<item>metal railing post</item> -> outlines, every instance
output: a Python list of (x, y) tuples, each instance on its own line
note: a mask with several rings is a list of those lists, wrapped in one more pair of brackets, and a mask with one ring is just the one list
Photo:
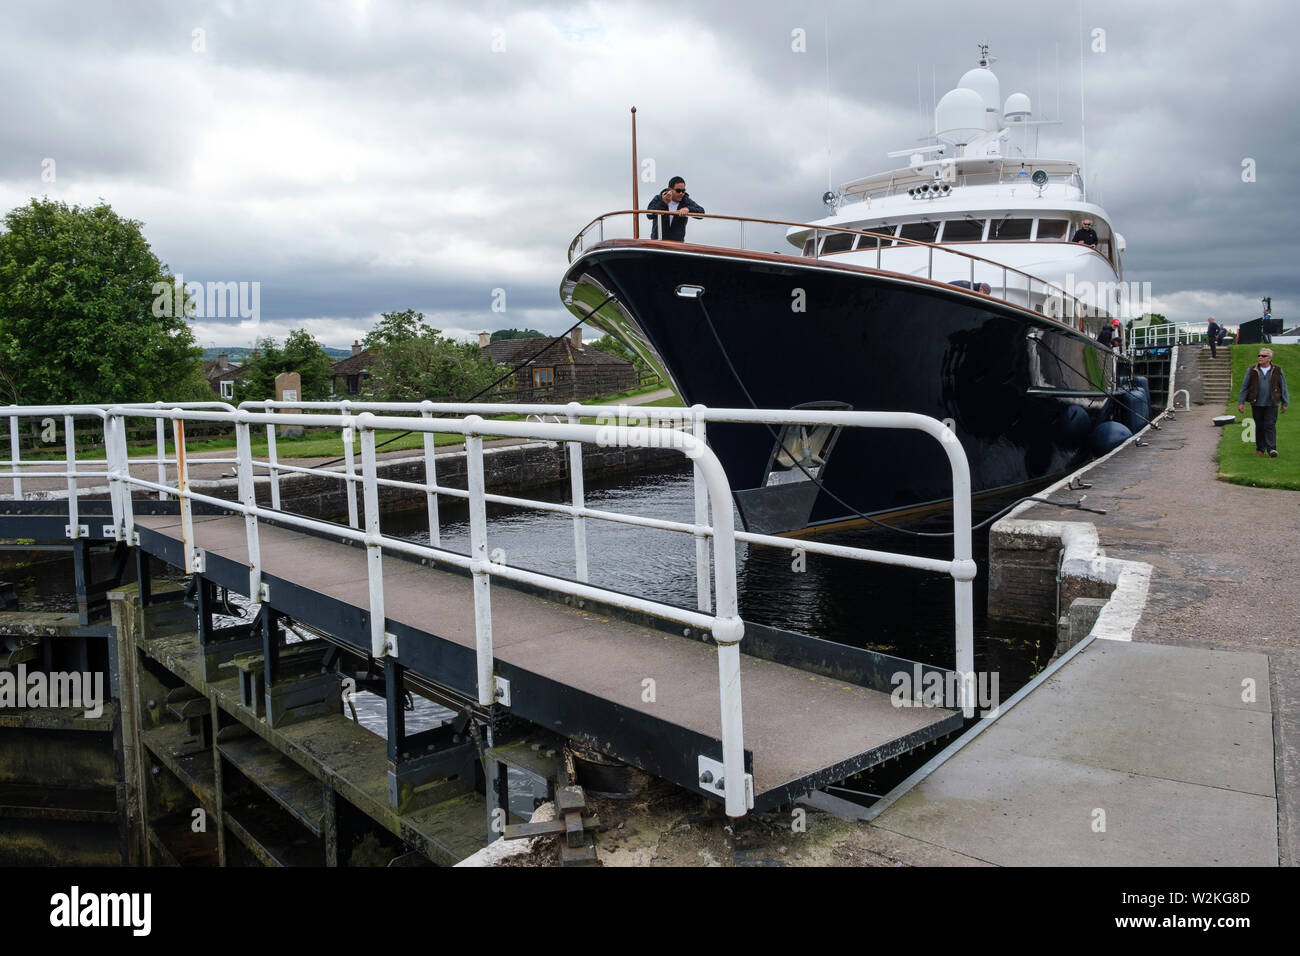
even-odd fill
[(876, 237), (876, 248), (877, 256), (876, 267), (878, 271), (881, 267), (882, 259), (881, 260), (882, 239), (878, 234)]
[(366, 411), (357, 418), (356, 423), (361, 432), (364, 501), (365, 505), (365, 538), (368, 562), (369, 606), (371, 634), (371, 652), (374, 657), (398, 656), (395, 638), (390, 638), (386, 631), (382, 561), (382, 542), (379, 507), (374, 432), (368, 423), (374, 416)]
[(927, 279), (933, 279), (933, 258), (934, 246), (929, 244), (928, 250)]
[[(423, 436), (423, 446), (425, 461), (425, 479), (426, 489), (436, 487), (436, 445), (434, 433), (426, 431)], [(433, 547), (440, 547), (440, 525), (438, 495), (434, 491), (426, 490), (426, 500), (430, 542)], [(433, 413), (431, 407), (424, 407), (421, 413), (423, 418), (430, 419)], [(426, 402), (422, 405), (431, 406), (432, 402)]]
[(77, 480), (76, 475), (77, 469), (75, 427), (73, 414), (64, 415), (66, 464), (68, 496), (68, 510), (69, 522), (68, 537), (74, 540), (81, 538), (79, 521)]
[(973, 559), (972, 534), (971, 490), (969, 464), (958, 438), (947, 428), (939, 437), (949, 457), (953, 484), (953, 563), (951, 574), (954, 584), (955, 646), (955, 667), (959, 681), (959, 704), (965, 717), (974, 717), (975, 687), (973, 636), (973, 582), (978, 569)]
[[(155, 418), (155, 433), (157, 452), (157, 484), (166, 485), (166, 430), (163, 418)], [(169, 496), (165, 491), (159, 491), (159, 500), (168, 500)]]
[(717, 609), (713, 625), (713, 637), (717, 647), (718, 661), (723, 778), (719, 785), (723, 791), (726, 815), (734, 817), (744, 816), (752, 801), (751, 782), (745, 772), (739, 642), (744, 636), (744, 625), (738, 612), (735, 554), (735, 532), (728, 482), (716, 457), (696, 441), (692, 435), (684, 449), (698, 464), (707, 454), (708, 460), (704, 476), (713, 486), (710, 494), (715, 547)]
[(119, 539), (131, 544), (135, 544), (135, 537), (131, 480), (126, 416), (124, 412), (118, 416), (116, 441), (117, 457), (117, 469), (120, 476), (119, 489), (119, 498), (121, 510), (123, 537)]
[(264, 600), (260, 554), (260, 542), (252, 458), (251, 448), (250, 425), (245, 421), (236, 421), (236, 447), (238, 492), (241, 503), (244, 507), (246, 542), (250, 568), (249, 573), (249, 600), (255, 603)]
[(185, 554), (185, 571), (189, 574), (203, 570), (201, 561), (197, 560), (192, 515), (188, 485), (188, 463), (185, 446), (184, 420), (177, 417), (172, 419), (178, 472), (177, 487), (182, 524), (182, 531)]
[[(470, 552), (474, 599), (476, 642), (478, 703), (483, 706), (490, 706), (496, 699), (491, 611), (490, 577), (487, 542), (485, 487), (482, 438), (480, 433), (466, 433), (466, 443), (471, 540)], [(482, 424), (482, 418), (473, 414), (466, 419), (466, 424), (476, 429)]]
[(13, 492), (15, 499), (22, 499), (22, 494), (21, 470), (19, 466), (20, 452), (19, 417), (15, 415), (9, 418), (10, 427), (11, 465), (13, 477)]
[[(575, 441), (567, 442), (571, 489), (571, 504), (577, 510), (585, 507), (582, 443)], [(586, 524), (586, 520), (581, 514), (573, 514), (573, 529), (576, 579), (586, 584), (589, 580)], [(582, 417), (577, 413), (581, 406), (576, 402), (570, 402), (567, 407), (567, 419), (570, 424), (580, 424)]]
[[(709, 505), (707, 484), (697, 460), (693, 462), (695, 518), (696, 531), (695, 538), (697, 593), (697, 608), (704, 613), (712, 610), (712, 599), (709, 546), (709, 535), (703, 530), (708, 523)], [(692, 424), (692, 435), (703, 444), (706, 440), (706, 424), (700, 414), (706, 407), (698, 404), (691, 408)]]
[[(271, 491), (271, 505), (273, 510), (281, 510), (280, 470), (278, 466), (277, 435), (277, 426), (273, 424), (267, 424), (266, 429), (268, 448), (268, 468)], [(279, 410), (273, 407), (265, 409), (268, 414), (276, 414)]]
[[(356, 482), (355, 453), (353, 436), (354, 432), (354, 421), (349, 415), (342, 430), (342, 439), (345, 451), (345, 472), (346, 478), (349, 525), (354, 528), (359, 528)], [(350, 403), (344, 401), (345, 406)], [(345, 416), (347, 411), (345, 407)]]

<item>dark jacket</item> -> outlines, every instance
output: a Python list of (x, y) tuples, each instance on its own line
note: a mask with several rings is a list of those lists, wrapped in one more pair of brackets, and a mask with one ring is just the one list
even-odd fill
[[(1269, 373), (1270, 397), (1271, 404), (1289, 406), (1289, 391), (1281, 368), (1273, 364)], [(1251, 403), (1256, 403), (1259, 396), (1259, 368), (1258, 364), (1248, 369), (1240, 391), (1238, 404)]]
[(1097, 333), (1097, 340), (1107, 347), (1112, 345), (1114, 337), (1114, 327), (1110, 325), (1106, 325)]
[(1092, 228), (1086, 227), (1081, 227), (1073, 234), (1072, 242), (1083, 242), (1092, 247), (1096, 247), (1098, 240), (1097, 233)]
[[(675, 215), (658, 216), (647, 214), (652, 223), (652, 239), (661, 238), (672, 241), (684, 241), (687, 218)], [(689, 194), (684, 192), (679, 204), (686, 207), (690, 212), (704, 214), (704, 208), (690, 199)], [(669, 209), (660, 194), (656, 194), (647, 205), (646, 209)]]

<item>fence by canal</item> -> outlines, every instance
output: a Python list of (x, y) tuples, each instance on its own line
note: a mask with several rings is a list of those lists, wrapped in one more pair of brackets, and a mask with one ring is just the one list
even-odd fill
[[(3, 409), (10, 420), (55, 417), (64, 424), (67, 457), (59, 463), (5, 462), (12, 491), (0, 523), (3, 538), (66, 542), (81, 559), (78, 587), (115, 598), (111, 673), (124, 710), (109, 720), (120, 738), (125, 784), (131, 790), (131, 753), (148, 752), (180, 781), (163, 805), (183, 807), (186, 790), (218, 816), (217, 859), (236, 862), (227, 835), (262, 859), (284, 860), (255, 837), (256, 826), (225, 807), (225, 778), (265, 791), (308, 830), (312, 859), (337, 862), (340, 814), (367, 817), (390, 835), (444, 863), (488, 836), (506, 813), (504, 770), (556, 749), (518, 745), (541, 730), (559, 743), (573, 739), (723, 804), (731, 816), (784, 803), (955, 729), (974, 704), (969, 480), (961, 447), (939, 421), (900, 413), (639, 409), (649, 420), (683, 426), (610, 430), (582, 422), (617, 410), (569, 405), (563, 422), (493, 418), (554, 414), (555, 406), (468, 406), (302, 407), (294, 413), (263, 403), (241, 409), (76, 406)], [(950, 559), (737, 532), (726, 477), (706, 443), (712, 422), (918, 429), (940, 441), (953, 471), (955, 531)], [(946, 707), (891, 707), (889, 676), (914, 662), (741, 620), (737, 602), (736, 543), (943, 573), (953, 579), (953, 671), (920, 662), (959, 693)], [(612, 441), (673, 448), (694, 470), (694, 521), (675, 521), (591, 508), (584, 499), (583, 448)], [(685, 535), (695, 542), (695, 606), (673, 604), (591, 583), (586, 538), (589, 521)], [(309, 469), (276, 458), (277, 427), (328, 426), (344, 434), (344, 470), (320, 472), (346, 484), (351, 505), (346, 525), (293, 513), (281, 507), (281, 476)], [(485, 434), (562, 443), (570, 459), (568, 503), (490, 493), (482, 477)], [(545, 510), (568, 519), (574, 574), (546, 574), (494, 560), (487, 505)], [(347, 681), (383, 692), (389, 732), (379, 763), (350, 771), (337, 766), (338, 727), (295, 742), (292, 734), (338, 715)], [(239, 501), (220, 500), (189, 486), (185, 430), (216, 423), (235, 427)], [(375, 431), (405, 429), (424, 434), (426, 471), (421, 482), (382, 478), (376, 466)], [(427, 543), (387, 533), (381, 526), (381, 497), (398, 490), (427, 498)], [(140, 830), (163, 857), (184, 855), (144, 821), (160, 798), (136, 772), (135, 794), (124, 794), (123, 840)], [(444, 725), (407, 735), (403, 723), (408, 688), (447, 704), (458, 715)], [(433, 435), (464, 435), (468, 464), (465, 488), (439, 483)], [(124, 438), (131, 420), (170, 432), (178, 453), (130, 460)], [(157, 560), (188, 573), (197, 616), (155, 594), (150, 583)], [(440, 542), (439, 500), (462, 500), (470, 511), (469, 549), (458, 553)], [(215, 626), (221, 589), (246, 595), (261, 608), (252, 627)], [(76, 431), (102, 430), (107, 460), (78, 460)], [(109, 581), (93, 582), (89, 548), (110, 542), (115, 553)], [(21, 482), (58, 481), (67, 491), (60, 500), (27, 501)], [(108, 481), (108, 501), (82, 501), (78, 485)], [(254, 459), (249, 438), (254, 427), (268, 431), (268, 455)], [(139, 585), (120, 588), (124, 569), (133, 562)], [(89, 608), (67, 632), (93, 627)], [(279, 795), (260, 778), (289, 780)], [(14, 729), (36, 729), (29, 714)]]

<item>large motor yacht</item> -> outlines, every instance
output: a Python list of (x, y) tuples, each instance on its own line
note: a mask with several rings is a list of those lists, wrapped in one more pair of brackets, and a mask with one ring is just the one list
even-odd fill
[[(1125, 244), (1106, 211), (1089, 199), (1079, 163), (1036, 156), (1039, 130), (1028, 95), (1012, 92), (1004, 101), (985, 46), (978, 63), (936, 104), (930, 142), (889, 156), (906, 157), (907, 165), (846, 183), (822, 197), (831, 214), (805, 224), (726, 216), (701, 216), (739, 226), (739, 236), (781, 226), (790, 251), (773, 253), (688, 237), (686, 243), (615, 235), (646, 211), (611, 213), (592, 221), (573, 242), (560, 296), (574, 315), (619, 338), (671, 381), (685, 403), (737, 408), (826, 408), (917, 412), (948, 422), (967, 452), (976, 498), (999, 498), (1070, 472), (1121, 431), (1098, 427), (1121, 412), (1115, 396), (1130, 385), (1127, 360), (1097, 337), (1126, 307), (1121, 258)], [(952, 491), (946, 458), (932, 438), (911, 431), (711, 425), (708, 440), (727, 469), (742, 518), (751, 530), (777, 534), (872, 520), (904, 520), (948, 505)], [(1087, 220), (1096, 235), (1095, 245), (1074, 240)]]

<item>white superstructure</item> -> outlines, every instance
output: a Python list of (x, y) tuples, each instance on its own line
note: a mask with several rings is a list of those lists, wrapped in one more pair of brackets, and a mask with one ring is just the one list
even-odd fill
[[(1002, 101), (998, 78), (988, 67), (994, 61), (983, 47), (979, 66), (964, 74), (957, 87), (944, 95), (935, 108), (934, 144), (889, 155), (909, 157), (909, 165), (846, 183), (826, 198), (834, 213), (811, 225), (845, 227), (879, 233), (879, 238), (794, 227), (787, 238), (805, 254), (947, 282), (988, 286), (991, 293), (1051, 314), (1059, 306), (1039, 285), (1027, 291), (1023, 279), (1000, 268), (1006, 266), (1051, 282), (1096, 310), (1118, 316), (1129, 308), (1127, 290), (1122, 286), (1124, 239), (1112, 226), (1104, 208), (1089, 201), (1077, 162), (1036, 157), (1039, 122), (1033, 121), (1030, 97), (1014, 92)], [(1096, 249), (1070, 241), (1087, 218), (1099, 237)], [(979, 262), (925, 246), (899, 244), (895, 237), (953, 248), (988, 261)]]

